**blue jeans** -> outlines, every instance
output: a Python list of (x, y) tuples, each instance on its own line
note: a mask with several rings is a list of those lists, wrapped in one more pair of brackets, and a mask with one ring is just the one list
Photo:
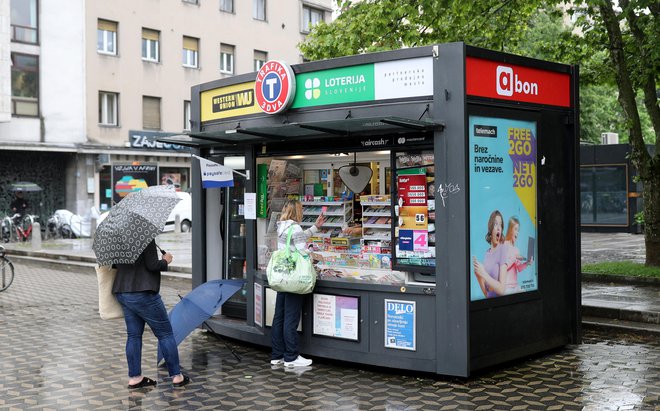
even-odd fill
[(146, 322), (158, 340), (158, 345), (164, 357), (170, 377), (180, 374), (180, 369), (178, 351), (171, 324), (161, 296), (157, 293), (151, 292), (134, 292), (132, 293), (119, 293), (115, 295), (123, 309), (127, 331), (126, 354), (128, 366), (128, 376), (132, 378), (141, 375), (141, 363), (142, 337)]
[(299, 338), (297, 328), (299, 323), (304, 299), (304, 295), (281, 292), (277, 293), (276, 303), (271, 332), (272, 342), (272, 349), (271, 360), (283, 359), (287, 362), (295, 361), (299, 354)]

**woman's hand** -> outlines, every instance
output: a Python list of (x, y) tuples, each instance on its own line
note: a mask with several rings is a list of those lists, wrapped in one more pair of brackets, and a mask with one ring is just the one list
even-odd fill
[(325, 222), (325, 216), (322, 214), (320, 214), (317, 218), (315, 224), (315, 225), (319, 230), (321, 227)]
[(473, 256), (473, 267), (475, 274), (478, 278), (482, 278), (488, 275), (485, 271), (485, 269), (482, 264), (478, 261), (476, 257)]
[(163, 255), (163, 260), (165, 260), (166, 261), (168, 265), (172, 263), (173, 257), (171, 253), (167, 252)]

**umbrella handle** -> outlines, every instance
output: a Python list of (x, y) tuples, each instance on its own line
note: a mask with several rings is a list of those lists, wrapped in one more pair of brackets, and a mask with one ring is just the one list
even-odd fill
[(163, 256), (164, 255), (166, 254), (166, 251), (164, 250), (156, 244), (156, 246)]

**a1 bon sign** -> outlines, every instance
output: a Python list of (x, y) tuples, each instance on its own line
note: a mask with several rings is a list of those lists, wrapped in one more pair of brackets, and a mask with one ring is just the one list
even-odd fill
[(269, 114), (275, 114), (284, 110), (289, 107), (293, 100), (295, 95), (295, 76), (290, 66), (282, 62), (272, 60), (265, 63), (263, 67), (258, 71), (255, 86), (255, 97), (257, 105), (265, 112)]

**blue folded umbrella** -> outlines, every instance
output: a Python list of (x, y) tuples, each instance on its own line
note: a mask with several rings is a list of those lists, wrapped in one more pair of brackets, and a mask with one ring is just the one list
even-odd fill
[[(172, 326), (176, 344), (179, 345), (192, 331), (198, 327), (214, 314), (224, 303), (243, 287), (245, 280), (212, 280), (198, 286), (185, 296), (172, 309), (169, 313), (169, 318)], [(161, 363), (162, 355), (159, 347), (158, 351), (157, 364)]]

